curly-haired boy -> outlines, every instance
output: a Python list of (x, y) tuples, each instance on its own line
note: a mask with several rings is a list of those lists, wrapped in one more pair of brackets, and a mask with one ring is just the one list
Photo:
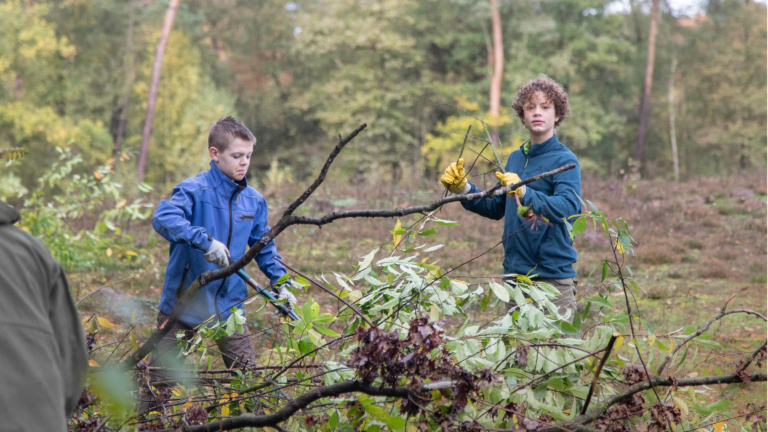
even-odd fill
[[(581, 176), (578, 159), (567, 147), (558, 141), (555, 130), (569, 114), (568, 100), (565, 89), (545, 75), (541, 75), (522, 86), (518, 91), (512, 107), (529, 132), (530, 139), (508, 157), (504, 173), (495, 173), (501, 184), (505, 186), (519, 182), (521, 178), (529, 178), (567, 164), (576, 164), (576, 168), (534, 182), (505, 194), (461, 203), (465, 209), (494, 220), (505, 219), (503, 239), (505, 255), (503, 265), (505, 274), (536, 274), (535, 280), (549, 283), (557, 288), (562, 294), (553, 302), (562, 314), (576, 309), (574, 271), (573, 264), (578, 258), (564, 221), (570, 216), (580, 213)], [(466, 181), (463, 160), (459, 159), (458, 163), (450, 164), (440, 181), (452, 192), (459, 194), (482, 192), (476, 186)], [(518, 205), (514, 197), (516, 193), (523, 206), (527, 206), (533, 213), (543, 215), (550, 224), (526, 220), (518, 215)]]

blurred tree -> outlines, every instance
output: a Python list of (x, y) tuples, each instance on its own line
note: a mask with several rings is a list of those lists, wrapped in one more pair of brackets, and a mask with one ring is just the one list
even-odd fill
[(165, 48), (175, 19), (176, 13), (180, 0), (170, 0), (164, 19), (162, 28), (155, 51), (153, 68), (147, 105), (146, 115), (144, 121), (142, 139), (137, 164), (137, 180), (142, 183), (145, 173), (145, 169), (154, 117), (158, 86)]

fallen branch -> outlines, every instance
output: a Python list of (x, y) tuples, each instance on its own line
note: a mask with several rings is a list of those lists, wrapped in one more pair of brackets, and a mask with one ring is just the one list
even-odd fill
[[(540, 429), (539, 432), (567, 431), (574, 430), (576, 426), (585, 424), (596, 420), (605, 414), (611, 406), (629, 399), (635, 394), (653, 387), (670, 387), (674, 386), (683, 387), (717, 384), (742, 383), (742, 379), (739, 375), (729, 375), (691, 378), (676, 379), (668, 377), (657, 377), (650, 380), (652, 382), (644, 381), (636, 384), (629, 387), (623, 392), (611, 397), (600, 403), (591, 411), (586, 414), (578, 416), (572, 420), (564, 423), (553, 425)], [(752, 381), (766, 381), (767, 377), (765, 373), (759, 373), (749, 376)]]
[[(343, 394), (356, 392), (374, 396), (378, 396), (404, 398), (417, 391), (409, 387), (384, 388), (367, 384), (360, 380), (353, 380), (318, 388), (289, 401), (283, 408), (271, 414), (261, 415), (246, 414), (216, 422), (207, 423), (202, 425), (182, 427), (174, 430), (186, 432), (212, 432), (245, 428), (274, 427), (287, 420), (297, 412), (319, 399), (339, 396)], [(424, 392), (453, 388), (457, 383), (449, 380), (430, 383), (420, 386), (418, 390)]]
[(739, 313), (753, 314), (765, 320), (766, 318), (756, 312), (742, 309), (736, 310), (726, 311), (724, 307), (719, 313), (709, 320), (693, 333), (684, 339), (671, 350), (665, 357), (657, 369), (657, 375), (661, 375), (665, 368), (671, 360), (675, 353), (687, 343), (696, 337), (702, 334), (709, 329), (710, 325), (716, 321), (728, 315)]

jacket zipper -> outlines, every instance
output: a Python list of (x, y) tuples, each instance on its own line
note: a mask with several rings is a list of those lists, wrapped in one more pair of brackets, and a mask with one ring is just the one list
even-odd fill
[[(229, 220), (228, 235), (226, 244), (227, 250), (229, 250), (231, 241), (233, 220), (232, 205), (233, 201), (236, 196), (243, 188), (239, 183), (236, 188), (233, 192), (229, 200), (229, 204), (228, 208), (229, 214)], [(219, 298), (218, 298), (220, 291), (223, 287), (228, 277), (225, 277), (222, 281), (219, 287), (216, 292), (214, 299), (214, 303), (215, 307), (217, 320), (219, 320), (221, 314), (218, 306)]]

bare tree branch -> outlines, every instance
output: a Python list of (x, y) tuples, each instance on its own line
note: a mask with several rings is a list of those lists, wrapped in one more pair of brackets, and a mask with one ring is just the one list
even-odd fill
[(312, 217), (296, 216), (292, 217), (292, 224), (308, 224), (320, 226), (330, 223), (336, 220), (346, 218), (369, 217), (377, 217), (384, 218), (401, 217), (412, 214), (431, 212), (444, 205), (449, 203), (471, 201), (486, 198), (494, 195), (506, 193), (519, 187), (556, 174), (575, 168), (575, 164), (568, 164), (555, 169), (526, 179), (515, 184), (504, 187), (498, 185), (486, 191), (462, 195), (453, 195), (436, 201), (430, 204), (390, 210), (358, 210), (337, 212), (331, 213), (320, 218)]
[[(580, 415), (570, 421), (540, 429), (539, 432), (567, 431), (574, 430), (574, 426), (585, 424), (594, 421), (606, 413), (611, 406), (628, 399), (635, 394), (653, 387), (669, 387), (673, 386), (684, 387), (717, 384), (741, 383), (742, 379), (737, 375), (729, 375), (678, 379), (659, 377), (653, 378), (650, 383), (647, 380), (628, 387), (625, 391), (607, 399), (599, 404), (591, 411), (584, 415)], [(750, 376), (751, 381), (766, 381), (766, 373), (759, 373)]]
[[(175, 430), (186, 432), (210, 432), (230, 430), (249, 427), (268, 427), (276, 425), (287, 420), (297, 412), (319, 399), (339, 396), (343, 394), (355, 392), (375, 396), (405, 398), (417, 390), (409, 387), (400, 387), (392, 388), (380, 387), (367, 384), (360, 380), (354, 380), (322, 387), (313, 390), (289, 401), (285, 406), (278, 411), (271, 414), (261, 415), (246, 414), (217, 422), (213, 422), (197, 426), (183, 427)], [(438, 381), (421, 386), (417, 389), (424, 392), (451, 388), (456, 385), (454, 381)]]
[(728, 315), (739, 313), (743, 313), (755, 315), (765, 320), (767, 319), (760, 314), (753, 311), (740, 309), (736, 310), (726, 311), (724, 306), (720, 313), (719, 313), (708, 321), (693, 333), (684, 339), (671, 350), (665, 357), (657, 369), (657, 375), (661, 375), (665, 368), (676, 352), (686, 344), (696, 337), (704, 333), (710, 326), (714, 322)]

